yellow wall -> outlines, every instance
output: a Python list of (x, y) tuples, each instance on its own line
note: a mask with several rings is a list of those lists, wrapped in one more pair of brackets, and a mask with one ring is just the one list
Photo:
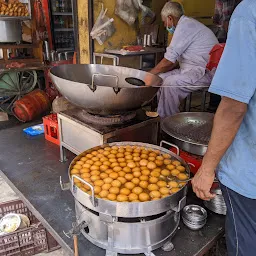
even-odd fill
[(181, 0), (182, 4), (183, 4), (186, 15), (196, 17), (205, 16), (203, 17), (209, 16), (213, 16), (214, 12), (215, 0)]
[[(107, 15), (114, 18), (114, 24), (116, 31), (114, 35), (101, 46), (94, 40), (94, 48), (96, 52), (103, 52), (105, 48), (110, 48), (114, 49), (121, 48), (122, 46), (131, 44), (136, 42), (136, 32), (135, 28), (130, 26), (117, 16), (114, 14), (115, 4), (116, 0), (94, 0), (94, 13), (95, 21), (98, 16), (100, 12), (102, 4), (104, 4), (104, 8), (108, 9)], [(174, 0), (184, 5), (185, 15), (197, 18), (198, 17), (212, 17), (214, 13), (215, 0)], [(160, 26), (160, 31), (163, 31), (163, 25), (161, 21), (160, 13), (163, 6), (167, 0), (152, 0), (152, 7), (153, 11), (157, 14), (157, 22)], [(213, 24), (211, 18), (207, 19), (201, 19), (199, 18), (197, 19), (207, 25)]]
[[(107, 16), (114, 18), (114, 24), (116, 31), (112, 37), (110, 38), (101, 46), (94, 39), (94, 48), (95, 52), (103, 52), (105, 48), (110, 48), (114, 49), (121, 48), (122, 46), (131, 44), (136, 42), (136, 35), (137, 35), (135, 27), (131, 27), (114, 14), (115, 4), (116, 0), (94, 0), (94, 13), (95, 21), (98, 16), (100, 12), (102, 4), (104, 4), (104, 8), (108, 8)], [(90, 58), (89, 45), (88, 17), (88, 0), (78, 0), (78, 22), (80, 57), (80, 63), (89, 63)], [(186, 15), (194, 17), (204, 17), (206, 16), (211, 17), (214, 12), (214, 6), (215, 0), (175, 0), (178, 2), (182, 3), (184, 7)], [(151, 0), (151, 5), (152, 9), (156, 12), (157, 16), (157, 21), (160, 26), (160, 34), (164, 31), (160, 16), (161, 9), (167, 0)], [(202, 22), (208, 25), (212, 24), (211, 23), (211, 19), (198, 19)], [(132, 64), (130, 60), (129, 62), (128, 64)], [(146, 1), (150, 3), (150, 0)]]
[(77, 0), (78, 12), (78, 32), (79, 36), (78, 39), (79, 49), (80, 63), (85, 64), (89, 64), (90, 62), (90, 56), (89, 37), (90, 36), (89, 33), (90, 33), (88, 30), (89, 25), (88, 18), (88, 0)]
[[(94, 3), (94, 11), (95, 21), (98, 16), (100, 12), (102, 3), (104, 4), (104, 8), (108, 8), (107, 16), (110, 17), (114, 18), (114, 25), (116, 29), (116, 31), (114, 35), (105, 42), (101, 47), (95, 40), (95, 44), (94, 44), (96, 53), (97, 52), (101, 52), (106, 48), (111, 48), (115, 49), (120, 48), (125, 45), (128, 45), (136, 42), (136, 38), (137, 34), (136, 32), (136, 28), (130, 26), (126, 23), (114, 13), (116, 0), (95, 0)], [(153, 3), (157, 1), (152, 0), (152, 9), (158, 14), (158, 18), (162, 7), (166, 1), (167, 0), (158, 0), (156, 5), (156, 3)]]
[[(180, 3), (183, 5), (185, 13), (185, 15), (196, 18), (198, 20), (207, 25), (211, 25), (212, 24), (212, 20), (211, 18), (214, 14), (214, 12), (215, 0), (175, 0), (175, 1)], [(203, 19), (199, 17), (210, 17), (207, 19), (203, 18)]]
[(101, 52), (106, 48), (119, 48), (123, 46), (124, 45), (129, 44), (136, 41), (136, 33), (135, 29), (131, 27), (114, 14), (115, 4), (116, 0), (95, 0), (94, 3), (94, 13), (95, 21), (98, 16), (101, 10), (102, 3), (104, 4), (104, 8), (107, 8), (108, 10), (106, 15), (110, 18), (114, 18), (114, 25), (116, 29), (116, 31), (111, 38), (110, 38), (101, 46), (100, 46), (95, 39), (94, 43), (95, 51), (97, 52)]
[[(138, 27), (136, 30), (136, 26), (130, 26), (122, 20), (122, 19), (115, 15), (115, 6), (116, 0), (94, 0), (94, 16), (96, 20), (101, 10), (102, 4), (103, 2), (105, 8), (109, 9), (108, 10), (106, 15), (110, 18), (114, 18), (114, 24), (116, 31), (111, 38), (108, 39), (103, 45), (99, 45), (95, 39), (94, 41), (94, 52), (102, 52), (106, 49), (119, 49), (126, 45), (128, 45), (136, 43), (137, 33)], [(139, 58), (132, 58), (120, 58), (120, 65), (130, 67), (139, 68)], [(167, 0), (158, 0), (156, 5), (156, 1), (152, 0), (152, 9), (157, 13), (158, 19), (158, 23), (161, 23), (160, 17), (160, 12), (162, 8), (166, 1)], [(111, 61), (107, 60), (103, 62), (106, 64), (111, 64)]]

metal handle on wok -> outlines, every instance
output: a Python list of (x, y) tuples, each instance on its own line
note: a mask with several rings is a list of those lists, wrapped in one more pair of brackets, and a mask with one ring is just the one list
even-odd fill
[(177, 151), (176, 155), (177, 153), (178, 157), (180, 154), (180, 150), (178, 146), (169, 142), (163, 140), (160, 142), (160, 146), (161, 148), (163, 144), (166, 144), (170, 146), (175, 148)]
[(90, 197), (90, 199), (94, 207), (98, 206), (97, 205), (96, 201), (94, 188), (91, 184), (77, 176), (78, 175), (72, 175), (72, 193), (75, 193), (74, 188), (75, 184), (74, 186), (74, 178), (78, 179), (81, 182), (89, 187), (90, 187), (92, 194)]
[(194, 167), (193, 168), (197, 167), (192, 163), (188, 162), (187, 164), (190, 166)]
[(95, 85), (95, 77), (99, 76), (106, 77), (110, 77), (115, 79), (115, 83), (116, 83), (114, 87), (113, 88), (113, 89), (116, 93), (120, 91), (120, 88), (118, 88), (119, 77), (115, 75), (111, 75), (105, 74), (96, 73), (92, 75), (92, 86), (91, 90), (94, 92), (96, 89), (97, 85)]
[(179, 212), (185, 207), (186, 203), (186, 196), (182, 197), (184, 198), (181, 198), (177, 205), (175, 207), (171, 207), (173, 211), (174, 210), (175, 212)]

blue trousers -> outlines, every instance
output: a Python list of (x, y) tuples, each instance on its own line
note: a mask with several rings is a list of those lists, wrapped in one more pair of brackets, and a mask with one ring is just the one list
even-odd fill
[(237, 193), (232, 190), (221, 184), (221, 189), (227, 206), (226, 225), (225, 229), (226, 233), (226, 240), (228, 252), (228, 256), (256, 256), (256, 200), (247, 198)]

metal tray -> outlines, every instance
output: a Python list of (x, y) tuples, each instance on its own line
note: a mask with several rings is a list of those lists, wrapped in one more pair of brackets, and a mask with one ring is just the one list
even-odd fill
[(30, 14), (29, 16), (12, 16), (4, 15), (0, 15), (0, 20), (4, 21), (13, 20), (21, 20), (19, 21), (30, 20), (31, 18)]
[(211, 134), (213, 124), (214, 114), (205, 112), (183, 112), (178, 114), (165, 118), (161, 124), (161, 128), (167, 135), (171, 137), (171, 142), (177, 145), (181, 149), (190, 153), (202, 156), (204, 155), (207, 149)]
[(118, 55), (127, 56), (133, 56), (142, 55), (153, 54), (158, 53), (165, 52), (165, 50), (164, 48), (160, 48), (152, 47), (150, 48), (145, 48), (144, 50), (138, 51), (130, 51), (115, 49), (106, 49), (105, 52), (106, 53)]
[[(92, 151), (109, 146), (121, 146), (125, 145), (138, 146), (155, 149), (160, 151), (162, 153), (168, 153), (174, 158), (180, 161), (186, 169), (186, 173), (190, 174), (190, 169), (186, 162), (181, 158), (168, 150), (161, 147), (155, 145), (137, 142), (116, 142), (114, 143), (106, 144), (91, 149), (84, 152), (75, 158), (71, 163), (68, 172), (69, 177), (71, 186), (71, 191), (76, 200), (86, 207), (94, 211), (102, 214), (120, 217), (143, 217), (156, 215), (171, 210), (178, 212), (185, 206), (187, 190), (187, 185), (182, 188), (176, 193), (165, 198), (154, 201), (144, 202), (115, 202), (107, 200), (95, 198), (93, 195), (91, 196), (80, 189), (74, 185), (73, 180), (70, 175), (70, 171), (75, 163), (79, 159), (86, 154)], [(94, 186), (90, 185), (92, 192)], [(75, 178), (75, 175), (71, 176)]]

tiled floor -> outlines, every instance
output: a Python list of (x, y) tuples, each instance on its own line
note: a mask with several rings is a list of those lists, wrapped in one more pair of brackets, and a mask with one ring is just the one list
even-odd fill
[[(15, 193), (10, 187), (3, 179), (0, 175), (0, 203), (9, 201), (18, 199), (18, 197)], [(61, 249), (59, 250), (48, 253), (42, 253), (36, 255), (40, 256), (66, 256), (67, 254)]]

